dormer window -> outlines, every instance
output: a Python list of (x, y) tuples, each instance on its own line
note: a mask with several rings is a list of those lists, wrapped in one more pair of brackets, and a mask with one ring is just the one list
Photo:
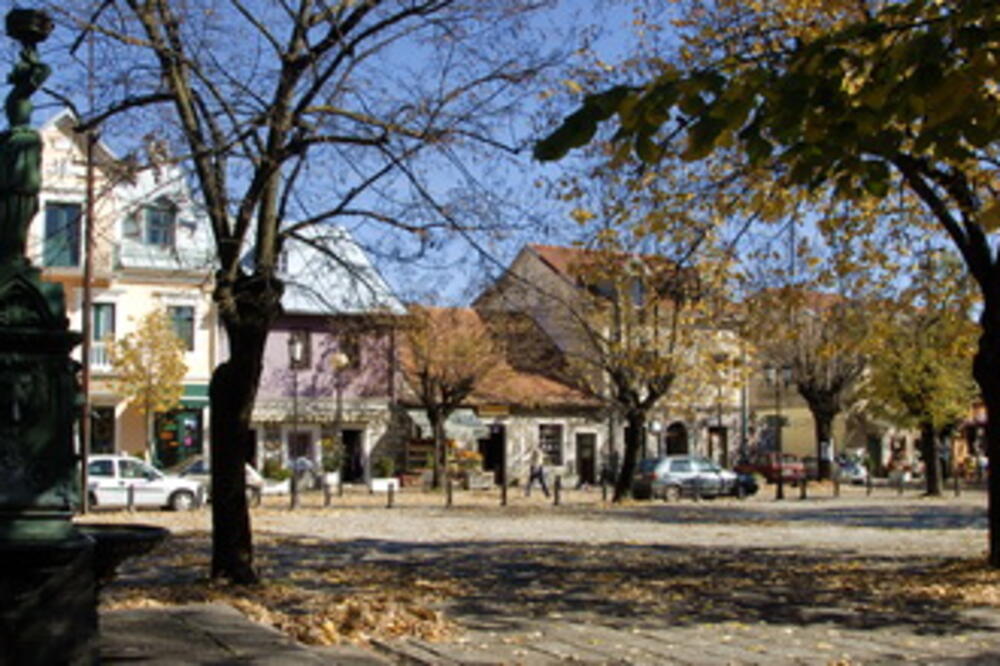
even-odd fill
[(161, 247), (173, 247), (175, 243), (177, 220), (177, 206), (167, 198), (160, 198), (150, 204), (145, 205), (128, 216), (124, 223), (123, 232), (125, 236), (147, 245)]
[(144, 242), (149, 245), (172, 247), (174, 244), (177, 215), (177, 207), (167, 199), (160, 199), (144, 208), (145, 225)]

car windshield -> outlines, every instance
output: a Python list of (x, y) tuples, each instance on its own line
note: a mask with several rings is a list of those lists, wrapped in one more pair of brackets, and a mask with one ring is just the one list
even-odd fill
[(718, 468), (710, 461), (706, 459), (702, 458), (697, 458), (692, 460), (693, 466), (696, 471), (718, 471)]
[(643, 460), (639, 462), (638, 468), (637, 468), (639, 472), (650, 472), (654, 470), (660, 461), (660, 459), (653, 458), (649, 458)]

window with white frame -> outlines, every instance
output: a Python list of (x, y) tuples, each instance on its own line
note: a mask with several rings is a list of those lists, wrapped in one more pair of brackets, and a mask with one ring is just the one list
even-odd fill
[(539, 446), (541, 450), (545, 455), (547, 464), (554, 465), (563, 465), (563, 428), (562, 424), (539, 424)]

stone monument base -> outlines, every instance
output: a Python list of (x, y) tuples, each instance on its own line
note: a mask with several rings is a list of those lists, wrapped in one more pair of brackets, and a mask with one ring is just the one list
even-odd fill
[(98, 663), (98, 631), (97, 596), (93, 564), (93, 541), (81, 534), (55, 541), (41, 540), (0, 541), (0, 639), (0, 664), (24, 666), (63, 664), (75, 666), (90, 666)]

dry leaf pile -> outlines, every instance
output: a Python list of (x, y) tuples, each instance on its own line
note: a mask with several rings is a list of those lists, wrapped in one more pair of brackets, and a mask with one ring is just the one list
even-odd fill
[[(393, 570), (366, 564), (340, 564), (324, 560), (316, 551), (319, 546), (315, 540), (258, 537), (258, 548), (270, 546), (283, 555), (280, 559), (264, 554), (259, 559), (271, 570), (265, 573), (265, 582), (255, 586), (234, 586), (206, 581), (203, 577), (209, 566), (208, 535), (194, 535), (175, 538), (164, 544), (138, 572), (126, 574), (102, 593), (102, 608), (109, 610), (179, 604), (217, 602), (229, 604), (254, 621), (273, 626), (305, 644), (330, 645), (348, 642), (363, 644), (374, 638), (383, 639), (413, 637), (431, 641), (445, 640), (457, 634), (457, 628), (434, 606), (446, 598), (461, 594), (462, 585), (452, 580), (425, 580), (403, 570)], [(336, 547), (327, 543), (325, 549), (332, 550)]]

